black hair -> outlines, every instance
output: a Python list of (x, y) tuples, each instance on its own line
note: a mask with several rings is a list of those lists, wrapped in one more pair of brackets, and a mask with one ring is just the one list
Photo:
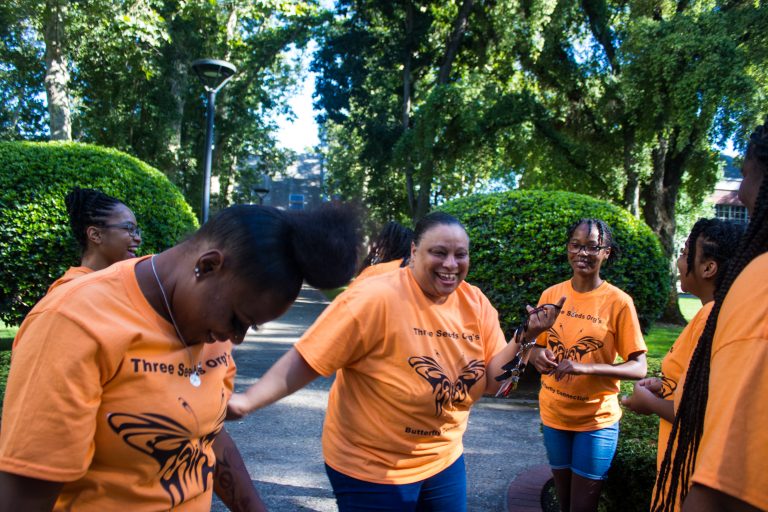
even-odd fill
[(582, 218), (575, 222), (568, 228), (567, 235), (567, 241), (569, 241), (578, 227), (582, 225), (586, 225), (589, 234), (593, 227), (597, 227), (598, 233), (598, 245), (610, 248), (610, 252), (607, 262), (612, 264), (621, 254), (621, 249), (615, 241), (611, 228), (606, 222), (600, 219), (590, 218)]
[(716, 218), (709, 219), (699, 219), (694, 225), (688, 238), (688, 251), (686, 261), (688, 275), (694, 269), (697, 252), (697, 241), (701, 238), (702, 259), (714, 260), (718, 265), (718, 272), (715, 279), (715, 290), (718, 289), (726, 272), (727, 266), (736, 253), (739, 242), (744, 233), (744, 225)]
[(69, 223), (76, 240), (82, 251), (86, 251), (88, 244), (87, 230), (89, 226), (103, 226), (118, 205), (124, 205), (123, 202), (98, 190), (85, 188), (74, 187), (65, 197), (65, 203), (69, 219)]
[(690, 361), (686, 375), (680, 404), (675, 417), (654, 492), (652, 511), (673, 511), (678, 497), (683, 501), (688, 493), (703, 430), (708, 398), (711, 350), (720, 311), (724, 300), (733, 283), (744, 268), (754, 259), (768, 250), (768, 152), (768, 121), (758, 128), (751, 134), (746, 156), (747, 161), (752, 160), (764, 175), (758, 192), (752, 217), (745, 233), (740, 242), (735, 256), (731, 261), (715, 294), (714, 304)]
[(370, 250), (360, 267), (360, 271), (374, 264), (401, 259), (402, 261), (401, 266), (405, 266), (408, 262), (410, 255), (411, 243), (414, 238), (414, 231), (394, 221), (389, 221), (382, 229), (376, 238), (372, 241)]
[(297, 297), (303, 281), (319, 289), (331, 289), (347, 284), (352, 277), (358, 260), (359, 230), (357, 209), (344, 205), (327, 203), (314, 211), (282, 211), (271, 207), (255, 205), (238, 205), (224, 209), (202, 226), (192, 239), (209, 241), (229, 255), (232, 270), (259, 289), (291, 302)]
[(445, 212), (436, 211), (428, 214), (423, 217), (417, 222), (415, 226), (413, 243), (417, 245), (419, 244), (423, 235), (432, 228), (438, 225), (456, 225), (462, 228), (466, 233), (466, 229), (457, 218)]

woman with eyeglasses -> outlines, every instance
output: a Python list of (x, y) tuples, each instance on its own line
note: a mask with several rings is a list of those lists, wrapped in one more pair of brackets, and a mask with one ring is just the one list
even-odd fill
[(120, 510), (201, 512), (210, 510), (213, 490), (231, 510), (263, 511), (264, 507), (236, 447), (224, 428), (227, 401), (232, 392), (236, 369), (231, 350), (244, 341), (248, 329), (279, 317), (296, 300), (304, 281), (317, 288), (332, 288), (348, 282), (354, 271), (359, 243), (356, 211), (335, 204), (312, 212), (285, 212), (269, 207), (242, 205), (223, 209), (189, 238), (159, 254), (127, 259), (63, 285), (42, 298), (25, 318), (15, 338), (0, 431), (0, 512), (49, 510), (104, 511)]
[(69, 224), (82, 253), (80, 265), (71, 267), (49, 287), (48, 293), (57, 287), (76, 278), (105, 268), (119, 261), (136, 257), (136, 252), (141, 244), (141, 231), (138, 227), (134, 213), (123, 202), (100, 191), (75, 187), (64, 197), (69, 219)]
[[(582, 511), (597, 510), (598, 499), (617, 446), (621, 413), (618, 397), (620, 379), (642, 379), (646, 373), (646, 348), (632, 298), (625, 292), (603, 280), (599, 274), (602, 266), (615, 259), (619, 252), (609, 226), (601, 219), (581, 219), (569, 228), (567, 238), (567, 257), (573, 272), (570, 279), (544, 290), (539, 303), (547, 303), (558, 297), (566, 297), (565, 306), (553, 326), (539, 336), (529, 359), (542, 375), (539, 399), (545, 446), (552, 471), (561, 511), (577, 510)], [(618, 354), (624, 362), (614, 363)]]

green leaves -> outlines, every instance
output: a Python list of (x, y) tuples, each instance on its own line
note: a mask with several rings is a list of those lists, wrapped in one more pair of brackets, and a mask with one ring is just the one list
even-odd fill
[(571, 224), (581, 218), (600, 218), (611, 226), (616, 241), (622, 251), (622, 257), (602, 270), (603, 277), (632, 296), (643, 328), (647, 329), (662, 311), (667, 295), (667, 265), (657, 238), (643, 222), (636, 219), (623, 209), (583, 195), (565, 192), (514, 191), (484, 195), (473, 195), (446, 203), (440, 209), (456, 215), (466, 227), (470, 238), (472, 262), (467, 280), (482, 289), (499, 312), (502, 325), (507, 333), (521, 322), (525, 304), (536, 304), (540, 295), (546, 288), (569, 278), (572, 273), (565, 254), (566, 231)]
[(133, 210), (142, 229), (142, 254), (155, 253), (170, 247), (197, 227), (197, 221), (179, 191), (158, 171), (138, 160), (118, 151), (81, 144), (49, 144), (0, 142), (0, 262), (0, 320), (9, 325), (19, 324), (29, 310), (45, 292), (48, 286), (70, 266), (79, 264), (78, 248), (68, 226), (64, 197), (75, 186), (96, 188), (123, 201)]

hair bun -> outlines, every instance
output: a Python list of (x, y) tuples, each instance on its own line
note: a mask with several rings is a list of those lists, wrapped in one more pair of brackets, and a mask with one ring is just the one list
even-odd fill
[(336, 288), (347, 284), (353, 276), (357, 265), (360, 242), (360, 216), (357, 208), (347, 204), (326, 203), (319, 208), (308, 212), (289, 212), (288, 216), (293, 227), (292, 244), (295, 259), (306, 282), (315, 288), (324, 289)]

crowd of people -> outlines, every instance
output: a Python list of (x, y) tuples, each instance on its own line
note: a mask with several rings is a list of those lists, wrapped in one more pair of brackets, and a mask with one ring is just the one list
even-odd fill
[[(389, 222), (373, 240), (361, 267), (359, 213), (336, 203), (311, 212), (288, 212), (261, 206), (234, 206), (220, 212), (186, 240), (158, 254), (136, 257), (142, 235), (132, 210), (121, 201), (91, 189), (74, 189), (65, 199), (71, 227), (82, 253), (81, 261), (59, 278), (24, 320), (15, 339), (0, 432), (0, 510), (209, 510), (214, 491), (231, 510), (266, 510), (223, 421), (247, 415), (301, 389), (319, 376), (334, 377), (321, 438), (326, 472), (340, 511), (465, 511), (468, 493), (462, 441), (472, 406), (485, 395), (495, 395), (510, 367), (525, 357), (542, 374), (539, 398), (543, 439), (561, 511), (595, 511), (620, 435), (621, 404), (635, 412), (659, 416), (657, 483), (652, 495), (652, 511), (768, 510), (768, 434), (761, 421), (768, 420), (768, 375), (762, 367), (768, 356), (768, 122), (752, 133), (744, 160), (739, 197), (751, 215), (747, 229), (714, 218), (696, 221), (677, 262), (682, 289), (700, 299), (703, 305), (669, 350), (658, 376), (647, 376), (646, 347), (631, 296), (602, 278), (601, 270), (621, 255), (610, 226), (601, 219), (583, 218), (564, 228), (564, 252), (573, 273), (544, 291), (536, 307), (526, 306), (526, 321), (506, 340), (495, 308), (481, 290), (467, 282), (471, 244), (465, 227), (452, 215), (437, 211), (420, 218), (413, 230)], [(236, 365), (231, 348), (244, 340), (247, 330), (281, 316), (297, 298), (303, 281), (322, 290), (347, 285), (351, 285), (334, 300), (294, 346), (245, 392), (233, 394)], [(619, 380), (636, 380), (632, 395), (619, 400)]]

